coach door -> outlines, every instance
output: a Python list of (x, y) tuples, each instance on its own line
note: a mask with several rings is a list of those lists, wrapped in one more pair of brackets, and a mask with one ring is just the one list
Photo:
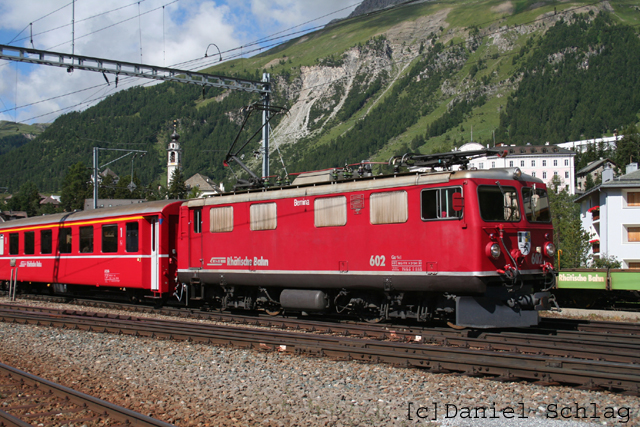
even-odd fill
[(151, 250), (151, 291), (159, 291), (159, 239), (159, 225), (158, 216), (150, 217), (151, 233), (151, 240), (150, 244)]

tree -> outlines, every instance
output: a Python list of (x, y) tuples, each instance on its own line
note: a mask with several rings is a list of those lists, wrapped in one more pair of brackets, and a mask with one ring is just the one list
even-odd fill
[(627, 126), (623, 131), (624, 137), (618, 141), (615, 153), (615, 162), (621, 170), (623, 175), (625, 172), (625, 166), (632, 162), (640, 162), (640, 134), (638, 134), (638, 130), (635, 125)]
[(61, 205), (64, 211), (70, 212), (79, 209), (83, 209), (85, 199), (92, 197), (93, 186), (91, 182), (90, 170), (81, 162), (69, 167), (67, 174), (64, 177), (61, 194)]
[(34, 216), (39, 213), (40, 207), (40, 202), (41, 198), (37, 186), (32, 181), (28, 181), (22, 185), (20, 189), (9, 202), (9, 208), (12, 210), (21, 211), (25, 211), (29, 217)]
[(557, 249), (563, 251), (561, 259), (562, 264), (560, 268), (573, 268), (586, 267), (589, 259), (589, 234), (581, 228), (580, 213), (580, 207), (573, 202), (573, 196), (568, 193), (566, 187), (563, 187), (558, 176), (554, 176), (549, 187), (549, 194), (552, 220), (554, 228), (554, 243)]
[(592, 267), (597, 268), (607, 269), (612, 268), (612, 269), (621, 268), (621, 262), (613, 255), (609, 256), (605, 253), (601, 253), (599, 258), (594, 258)]
[(167, 199), (184, 199), (188, 192), (183, 174), (180, 168), (175, 168), (170, 184), (167, 190)]

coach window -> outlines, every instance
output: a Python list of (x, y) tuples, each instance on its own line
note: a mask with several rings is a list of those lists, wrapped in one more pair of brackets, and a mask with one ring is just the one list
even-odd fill
[(408, 200), (406, 191), (392, 191), (394, 192), (372, 193), (370, 197), (370, 220), (372, 224), (380, 224), (403, 223), (407, 221), (408, 217)]
[(126, 224), (126, 252), (138, 252), (139, 244), (139, 226), (137, 222), (130, 222)]
[(41, 234), (40, 239), (41, 244), (40, 245), (40, 250), (41, 254), (51, 254), (52, 252), (52, 230), (41, 230), (40, 233)]
[(9, 254), (12, 255), (17, 255), (19, 252), (19, 233), (10, 233), (9, 236)]
[(24, 235), (24, 253), (27, 254), (34, 254), (35, 252), (35, 232), (25, 232)]
[(314, 202), (314, 226), (319, 227), (344, 226), (347, 221), (347, 204), (345, 196), (339, 196), (337, 197), (317, 198)]
[(72, 249), (72, 228), (59, 228), (59, 253), (71, 253)]
[(212, 208), (210, 211), (210, 232), (213, 233), (225, 232), (229, 232), (233, 231), (233, 206), (229, 206), (225, 207)]
[(93, 241), (94, 233), (93, 226), (88, 226), (79, 228), (80, 236), (80, 253), (93, 253)]
[(253, 231), (277, 229), (277, 207), (276, 203), (263, 203), (261, 204), (255, 204), (250, 206), (250, 229)]
[(117, 234), (118, 224), (113, 224), (109, 225), (102, 225), (102, 253), (114, 253), (118, 251), (118, 247)]
[(481, 216), (484, 221), (506, 221), (515, 222), (520, 221), (520, 211), (517, 191), (514, 187), (506, 186), (485, 186), (478, 186), (478, 196)]
[(453, 195), (457, 193), (461, 194), (463, 190), (459, 187), (454, 188), (443, 188), (423, 190), (421, 193), (421, 214), (423, 220), (448, 219), (457, 219), (461, 218), (463, 213), (462, 209), (456, 211), (453, 207)]

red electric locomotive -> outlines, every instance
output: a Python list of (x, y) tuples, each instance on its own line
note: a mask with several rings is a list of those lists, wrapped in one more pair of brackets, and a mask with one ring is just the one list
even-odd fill
[(88, 211), (48, 215), (12, 221), (0, 224), (0, 281), (18, 280), (21, 289), (46, 290), (53, 293), (71, 294), (75, 292), (84, 293), (89, 290), (117, 291), (135, 300), (145, 297), (158, 298), (165, 297), (174, 291), (176, 269), (175, 238), (177, 230), (180, 201), (157, 201)]
[(373, 320), (411, 317), (420, 321), (443, 319), (460, 326), (481, 327), (518, 327), (538, 324), (538, 310), (551, 308), (549, 289), (553, 284), (553, 233), (545, 184), (539, 179), (521, 173), (519, 169), (451, 170), (455, 163), (464, 169), (470, 156), (481, 153), (467, 153), (393, 158), (392, 163), (424, 168), (428, 171), (377, 176), (362, 172), (354, 177), (347, 171), (303, 174), (289, 187), (252, 189), (185, 202), (180, 210), (180, 228), (178, 236), (178, 295), (185, 304), (198, 300), (220, 308), (262, 309), (274, 314), (282, 310), (304, 312), (334, 312), (354, 315)]

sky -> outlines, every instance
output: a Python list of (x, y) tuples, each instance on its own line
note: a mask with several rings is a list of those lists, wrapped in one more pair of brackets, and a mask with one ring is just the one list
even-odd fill
[[(239, 55), (249, 56), (260, 53), (254, 50), (260, 45), (247, 46), (263, 38), (285, 31), (282, 35), (325, 24), (333, 19), (345, 17), (359, 4), (361, 0), (240, 0), (236, 1), (210, 0), (0, 0), (0, 44), (114, 60), (198, 71), (219, 60), (218, 49), (222, 52), (223, 61)], [(116, 90), (113, 75), (108, 75), (110, 86), (100, 73), (79, 70), (69, 73), (63, 68), (0, 60), (0, 120), (31, 124), (52, 122), (61, 114), (85, 109), (117, 90), (149, 82), (143, 79), (121, 78)]]

